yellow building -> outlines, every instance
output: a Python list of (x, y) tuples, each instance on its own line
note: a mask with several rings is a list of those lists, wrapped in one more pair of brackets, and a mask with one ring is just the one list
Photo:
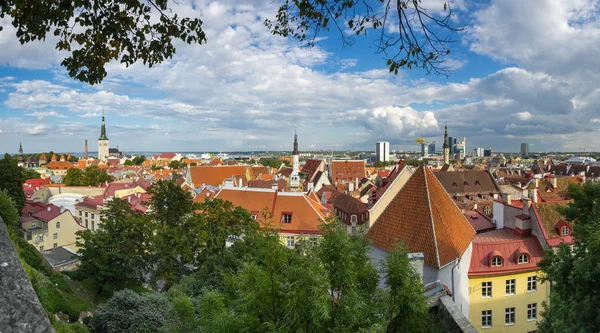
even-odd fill
[(539, 276), (540, 271), (537, 263), (543, 258), (543, 250), (537, 238), (530, 235), (523, 235), (511, 228), (503, 228), (475, 235), (473, 246), (469, 275), (469, 296), (470, 304), (469, 315), (471, 323), (481, 332), (527, 333), (536, 331), (543, 301), (548, 301), (549, 289), (547, 283), (540, 283)]
[(24, 210), (25, 216), (21, 218), (21, 227), (24, 233), (26, 241), (36, 247), (39, 251), (43, 251), (59, 247), (67, 247), (74, 251), (77, 250), (75, 233), (80, 230), (84, 229), (73, 216), (70, 211), (52, 204), (44, 205), (46, 204), (28, 202)]

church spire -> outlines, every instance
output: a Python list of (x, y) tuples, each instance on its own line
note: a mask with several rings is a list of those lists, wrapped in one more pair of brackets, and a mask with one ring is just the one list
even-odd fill
[(294, 146), (293, 155), (299, 155), (298, 149), (297, 132), (295, 128), (294, 142)]
[(20, 141), (19, 155), (22, 156), (23, 154), (22, 144)]
[(100, 140), (108, 140), (108, 138), (106, 136), (105, 119), (104, 115), (104, 111), (103, 111), (101, 127), (101, 135), (99, 139)]
[(448, 136), (447, 125), (446, 123), (445, 128), (444, 139), (443, 148), (449, 148), (448, 140)]

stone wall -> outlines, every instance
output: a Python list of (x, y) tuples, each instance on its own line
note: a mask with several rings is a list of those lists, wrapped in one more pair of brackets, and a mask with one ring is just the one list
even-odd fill
[(435, 317), (442, 323), (446, 331), (450, 333), (478, 333), (474, 326), (470, 322), (463, 314), (457, 305), (453, 302), (451, 297), (447, 295), (438, 298), (438, 301), (430, 308), (430, 312), (434, 313)]
[(39, 301), (30, 281), (22, 266), (21, 262), (17, 254), (4, 223), (0, 217), (0, 332), (23, 333), (54, 332), (43, 308)]

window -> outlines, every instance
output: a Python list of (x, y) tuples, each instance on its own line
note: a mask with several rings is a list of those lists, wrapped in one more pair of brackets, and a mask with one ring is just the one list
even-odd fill
[(95, 218), (95, 214), (93, 213), (91, 213), (91, 219), (94, 219)]
[(528, 292), (532, 292), (537, 290), (537, 277), (535, 276), (529, 276), (527, 279), (527, 290)]
[(88, 228), (88, 222), (86, 219), (85, 223), (85, 227)]
[(94, 230), (95, 230), (95, 223), (93, 220), (91, 223), (91, 229)]
[(537, 303), (527, 304), (527, 319), (530, 320), (536, 320), (537, 318)]
[(489, 206), (484, 206), (483, 209), (484, 214), (487, 215), (491, 215), (492, 211), (491, 213), (491, 207)]
[(357, 230), (356, 226), (352, 226), (351, 229), (351, 234), (353, 235), (357, 235)]
[(82, 211), (79, 211), (79, 216), (82, 216)]
[(54, 249), (58, 248), (57, 247), (57, 243), (54, 243), (53, 246)]
[(58, 239), (58, 233), (54, 233), (53, 235), (53, 239)]
[(507, 296), (511, 295), (515, 295), (515, 279), (509, 279), (511, 280), (506, 280), (506, 294)]
[(56, 222), (56, 228), (60, 228), (60, 222), (58, 222), (60, 221)]
[(313, 246), (317, 244), (317, 238), (315, 237), (310, 237), (309, 239), (309, 243), (312, 247)]
[(44, 246), (39, 246), (39, 250), (42, 251), (44, 250)]
[(357, 217), (356, 215), (352, 215), (351, 218), (351, 222), (352, 224), (356, 224), (357, 222)]
[(39, 242), (43, 242), (44, 240), (44, 236), (42, 235), (38, 236), (37, 237), (37, 238)]
[(295, 246), (295, 240), (294, 236), (287, 236), (286, 239), (286, 246), (290, 248), (294, 248)]
[(492, 311), (490, 310), (486, 310), (482, 311), (482, 318), (481, 316), (482, 324), (482, 328), (491, 328), (492, 326)]
[(521, 254), (518, 259), (518, 264), (528, 263), (529, 261), (529, 257), (528, 255), (524, 253), (525, 254)]
[(513, 307), (509, 308), (506, 308), (505, 311), (505, 325), (514, 325), (515, 323), (515, 308)]
[(528, 333), (537, 333), (537, 331), (535, 330), (531, 331), (526, 332)]
[(88, 217), (88, 212), (85, 212), (85, 217)]
[(492, 259), (491, 266), (494, 267), (502, 266), (502, 258), (497, 256)]
[(483, 282), (482, 285), (482, 297), (487, 298), (492, 297), (492, 282)]
[(292, 219), (292, 213), (282, 213), (281, 223), (291, 223)]
[(253, 219), (256, 220), (257, 220), (257, 219), (259, 212), (257, 211), (252, 211), (251, 214)]
[(569, 235), (569, 227), (567, 226), (562, 226), (561, 229), (561, 235), (564, 236)]

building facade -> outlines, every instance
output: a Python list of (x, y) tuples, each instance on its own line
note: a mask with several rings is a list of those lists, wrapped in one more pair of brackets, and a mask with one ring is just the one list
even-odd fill
[(25, 239), (28, 243), (36, 247), (40, 252), (51, 249), (65, 246), (76, 251), (76, 232), (84, 229), (67, 209), (51, 204), (32, 203), (28, 202), (24, 210), (25, 214), (20, 220)]
[(391, 159), (389, 157), (390, 149), (389, 150), (390, 145), (389, 142), (383, 141), (378, 141), (376, 144), (376, 161), (381, 162), (387, 162)]
[(529, 154), (529, 148), (528, 143), (521, 143), (521, 147), (520, 152), (521, 150), (521, 156), (523, 157), (527, 157)]

